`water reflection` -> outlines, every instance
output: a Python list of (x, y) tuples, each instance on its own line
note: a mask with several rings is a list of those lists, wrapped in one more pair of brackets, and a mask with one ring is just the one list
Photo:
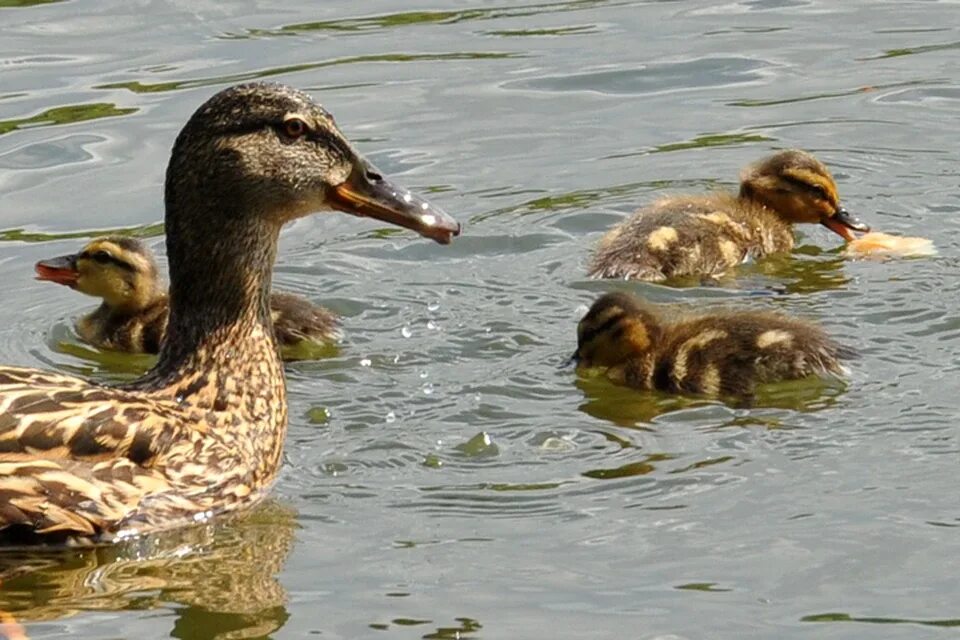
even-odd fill
[[(755, 396), (749, 400), (732, 400), (726, 403), (705, 397), (674, 395), (653, 391), (640, 391), (615, 385), (603, 376), (581, 377), (576, 380), (576, 386), (584, 394), (584, 401), (578, 406), (579, 410), (593, 417), (624, 427), (651, 429), (650, 425), (659, 417), (689, 409), (714, 406), (726, 406), (732, 409), (745, 410), (757, 408), (768, 409), (783, 409), (806, 412), (819, 411), (835, 405), (838, 398), (846, 389), (846, 383), (835, 378), (813, 376), (800, 380), (772, 383), (758, 386)], [(722, 417), (717, 426), (730, 426), (737, 423), (738, 415), (732, 411)], [(768, 428), (774, 425), (764, 423)]]
[(150, 537), (114, 546), (77, 551), (3, 550), (0, 554), (0, 608), (28, 628), (31, 622), (55, 620), (93, 611), (164, 610), (177, 616), (169, 635), (175, 638), (234, 638), (263, 637), (281, 628), (289, 616), (286, 609), (287, 594), (277, 578), (294, 543), (297, 527), (293, 511), (270, 501), (241, 519), (226, 519), (215, 524)]

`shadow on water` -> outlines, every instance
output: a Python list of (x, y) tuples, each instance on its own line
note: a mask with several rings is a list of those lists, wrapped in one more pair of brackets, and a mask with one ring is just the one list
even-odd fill
[(767, 428), (778, 428), (777, 420), (766, 420), (759, 423), (752, 421), (743, 422), (741, 414), (754, 409), (782, 409), (800, 412), (818, 411), (834, 406), (847, 387), (843, 381), (829, 376), (823, 377), (813, 376), (800, 380), (760, 385), (754, 397), (748, 401), (740, 399), (714, 399), (705, 397), (677, 395), (648, 391), (641, 391), (615, 385), (600, 374), (586, 375), (580, 374), (575, 384), (585, 397), (578, 409), (583, 413), (621, 427), (651, 429), (656, 419), (667, 414), (693, 409), (714, 407), (721, 410), (714, 429), (747, 424), (762, 424)]
[(286, 609), (287, 593), (277, 579), (295, 541), (297, 527), (294, 511), (269, 501), (245, 516), (165, 534), (150, 536), (112, 546), (78, 550), (48, 550), (8, 549), (0, 551), (0, 610), (22, 623), (58, 620), (84, 612), (164, 610), (177, 616), (169, 635), (175, 638), (227, 637), (263, 637), (283, 627), (289, 615)]

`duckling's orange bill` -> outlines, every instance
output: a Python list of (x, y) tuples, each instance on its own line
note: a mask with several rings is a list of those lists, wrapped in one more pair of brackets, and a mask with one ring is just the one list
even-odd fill
[(855, 217), (843, 208), (839, 208), (833, 216), (821, 218), (821, 224), (842, 237), (848, 242), (854, 241), (856, 237), (851, 232), (851, 230), (861, 232), (870, 232), (870, 227)]
[(49, 281), (72, 287), (76, 284), (79, 277), (79, 272), (77, 268), (75, 255), (67, 255), (40, 261), (35, 264), (36, 280)]
[(452, 237), (460, 234), (460, 224), (442, 210), (403, 188), (395, 185), (384, 178), (371, 166), (354, 168), (354, 170), (345, 182), (331, 189), (328, 200), (335, 209), (356, 215), (373, 218), (410, 229), (441, 244), (450, 244)]

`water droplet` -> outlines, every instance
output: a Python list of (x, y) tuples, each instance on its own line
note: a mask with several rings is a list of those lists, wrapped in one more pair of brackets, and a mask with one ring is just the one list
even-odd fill
[(412, 200), (412, 196), (410, 192), (406, 192), (403, 196), (403, 199), (405, 203), (410, 203)]
[(439, 329), (439, 325), (435, 322), (432, 320), (427, 321), (427, 326), (428, 330), (437, 330)]
[(423, 202), (422, 204), (421, 202), (421, 209), (426, 210), (429, 208), (429, 204), (427, 202)]
[(433, 312), (437, 311), (440, 307), (440, 303), (439, 300), (435, 300), (430, 302), (427, 306), (427, 310)]
[(175, 402), (179, 404), (183, 404), (185, 401), (185, 397), (181, 394), (177, 394), (175, 397)]
[(364, 358), (359, 362), (360, 366), (365, 367), (370, 367), (372, 364), (372, 360), (368, 358)]
[(396, 354), (398, 355), (395, 355), (392, 362), (395, 364), (399, 363), (400, 359), (400, 354)]
[(410, 327), (406, 325), (402, 327), (400, 331), (401, 335), (405, 338), (410, 338), (413, 334), (412, 329), (411, 331)]
[(394, 411), (391, 411), (386, 414), (385, 419), (386, 423), (392, 423), (396, 421), (396, 415)]
[(424, 379), (428, 377), (429, 375), (429, 373), (425, 370), (424, 370), (419, 373), (419, 377), (422, 379)]
[(432, 383), (427, 383), (423, 385), (422, 389), (424, 394), (427, 395), (432, 395), (434, 391), (434, 387)]

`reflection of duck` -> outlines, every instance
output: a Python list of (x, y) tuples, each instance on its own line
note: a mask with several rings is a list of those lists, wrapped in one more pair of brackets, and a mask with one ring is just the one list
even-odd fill
[[(220, 633), (235, 632), (237, 637), (264, 637), (282, 627), (288, 617), (286, 593), (278, 578), (293, 546), (297, 529), (295, 514), (269, 500), (243, 518), (179, 530), (156, 537), (106, 547), (66, 553), (6, 550), (0, 558), (0, 607), (24, 624), (65, 618), (82, 611), (165, 610), (177, 614), (171, 637), (194, 637), (198, 628), (215, 628)], [(188, 624), (194, 631), (194, 636), (181, 634)]]
[(848, 240), (854, 239), (851, 230), (864, 231), (870, 230), (840, 206), (835, 183), (827, 167), (805, 151), (790, 150), (777, 153), (745, 169), (742, 175), (739, 195), (723, 192), (699, 196), (671, 196), (641, 209), (606, 234), (599, 243), (589, 270), (592, 277), (658, 281), (677, 276), (718, 276), (747, 259), (790, 250), (794, 246), (793, 223), (820, 223)]
[[(63, 284), (83, 293), (103, 299), (100, 307), (77, 321), (76, 328), (82, 339), (96, 347), (134, 353), (158, 353), (167, 324), (169, 309), (169, 297), (161, 285), (154, 256), (144, 243), (131, 237), (107, 236), (90, 241), (79, 253), (40, 261), (36, 264), (37, 279)], [(306, 341), (320, 343), (333, 341), (337, 335), (335, 315), (325, 309), (314, 305), (302, 297), (286, 293), (273, 293), (270, 297), (271, 318), (280, 348), (291, 348), (283, 352), (285, 358), (291, 350)]]
[(269, 313), (269, 289), (279, 230), (285, 222), (317, 210), (336, 209), (404, 226), (446, 244), (460, 227), (443, 212), (390, 183), (352, 149), (328, 113), (303, 93), (284, 86), (255, 83), (222, 90), (197, 110), (180, 133), (172, 151), (165, 187), (167, 246), (171, 279), (169, 326), (157, 365), (141, 379), (119, 387), (107, 387), (57, 373), (10, 367), (0, 368), (0, 540), (26, 542), (42, 540), (109, 540), (255, 504), (277, 474), (287, 421), (285, 385)]
[(618, 292), (602, 295), (578, 324), (578, 346), (574, 356), (579, 368), (605, 368), (607, 377), (616, 383), (642, 390), (745, 397), (752, 395), (757, 384), (804, 378), (816, 374), (843, 374), (840, 358), (850, 353), (835, 343), (818, 326), (774, 313), (739, 311), (706, 315), (665, 323), (633, 296)]

